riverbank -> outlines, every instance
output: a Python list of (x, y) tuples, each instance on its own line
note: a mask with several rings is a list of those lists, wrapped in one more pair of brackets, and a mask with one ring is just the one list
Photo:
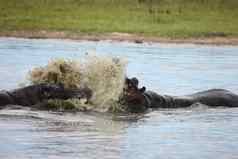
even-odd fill
[(80, 0), (22, 0), (19, 4), (19, 0), (0, 0), (0, 36), (7, 36), (33, 38), (55, 38), (93, 40), (120, 40), (134, 41), (140, 43), (144, 41), (161, 42), (187, 43), (212, 44), (227, 44), (232, 45), (237, 44), (238, 32), (238, 0), (172, 0)]
[(114, 32), (116, 33), (98, 34), (85, 34), (64, 32), (42, 31), (11, 31), (9, 32), (0, 32), (0, 37), (8, 37), (23, 38), (44, 39), (64, 39), (77, 40), (82, 41), (80, 40), (97, 41), (105, 40), (116, 41), (125, 41), (139, 43), (144, 43), (144, 42), (148, 43), (152, 42), (153, 43), (177, 43), (175, 44), (186, 43), (198, 44), (207, 45), (233, 45), (237, 46), (238, 44), (238, 37), (218, 37), (218, 36), (198, 38), (171, 38), (147, 36), (138, 35), (125, 33), (120, 33)]

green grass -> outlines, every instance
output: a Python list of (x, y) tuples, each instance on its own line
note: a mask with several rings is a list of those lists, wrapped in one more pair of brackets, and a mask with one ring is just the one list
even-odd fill
[(238, 36), (238, 0), (19, 0), (0, 0), (0, 32), (13, 31), (37, 31), (41, 30), (52, 31), (63, 31), (75, 33), (109, 33), (114, 32), (133, 33), (145, 36), (153, 36), (179, 38), (193, 37), (222, 36)]

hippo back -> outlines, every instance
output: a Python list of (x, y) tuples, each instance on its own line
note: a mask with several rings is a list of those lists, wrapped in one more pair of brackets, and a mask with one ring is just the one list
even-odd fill
[(3, 105), (4, 106), (11, 104), (14, 104), (14, 101), (13, 100), (7, 91), (2, 90), (1, 92), (0, 90), (0, 109)]
[(205, 104), (209, 106), (221, 106), (234, 107), (238, 107), (238, 95), (231, 92), (227, 90), (221, 89), (210, 89), (210, 90), (199, 92), (188, 96), (194, 99), (194, 101), (199, 102), (203, 104)]
[(165, 95), (160, 95), (152, 91), (146, 91), (145, 94), (146, 100), (147, 98), (148, 107), (153, 108), (177, 108), (188, 107), (194, 103), (194, 102), (191, 97), (187, 97), (187, 96), (180, 97)]

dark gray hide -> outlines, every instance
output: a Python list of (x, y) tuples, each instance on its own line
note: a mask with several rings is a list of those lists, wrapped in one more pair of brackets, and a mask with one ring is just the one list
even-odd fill
[(199, 103), (214, 107), (219, 106), (234, 107), (238, 107), (238, 95), (235, 94), (227, 90), (221, 89), (212, 89), (210, 90), (204, 91), (189, 95), (181, 96), (176, 96), (160, 95), (154, 92), (150, 91), (148, 91), (144, 92), (145, 101), (147, 109), (148, 108), (177, 108), (188, 107), (195, 103)]
[(53, 84), (36, 84), (38, 85), (33, 85), (18, 89), (10, 91), (0, 91), (0, 108), (2, 108), (7, 105), (12, 105), (31, 106), (37, 104), (49, 99), (60, 99), (79, 98), (84, 98), (88, 99), (92, 96), (92, 92), (89, 88), (75, 89), (69, 89), (65, 88), (61, 85)]

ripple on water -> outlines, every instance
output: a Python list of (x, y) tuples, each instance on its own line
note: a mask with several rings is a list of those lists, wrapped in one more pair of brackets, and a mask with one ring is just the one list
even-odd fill
[[(223, 108), (214, 109), (201, 108), (169, 110), (159, 110), (151, 112), (140, 118), (133, 120), (119, 117), (112, 121), (112, 116), (96, 114), (72, 113), (33, 112), (29, 110), (0, 110), (0, 116), (0, 158), (98, 158), (142, 158), (155, 158), (198, 159), (202, 158), (233, 159), (238, 158), (238, 108), (227, 109)], [(190, 93), (211, 88), (222, 88), (231, 90), (238, 93), (237, 81), (238, 77), (238, 47), (220, 46), (158, 44), (142, 44), (120, 43), (104, 41), (100, 42), (75, 42), (64, 40), (34, 40), (9, 38), (0, 38), (0, 89), (11, 89), (17, 87), (19, 82), (24, 82), (25, 75), (32, 67), (44, 65), (52, 58), (78, 58), (88, 51), (93, 51), (103, 55), (107, 54), (127, 57), (129, 62), (127, 73), (131, 76), (137, 76), (141, 81), (141, 85), (146, 85), (148, 89), (156, 90), (161, 93), (177, 95)]]

